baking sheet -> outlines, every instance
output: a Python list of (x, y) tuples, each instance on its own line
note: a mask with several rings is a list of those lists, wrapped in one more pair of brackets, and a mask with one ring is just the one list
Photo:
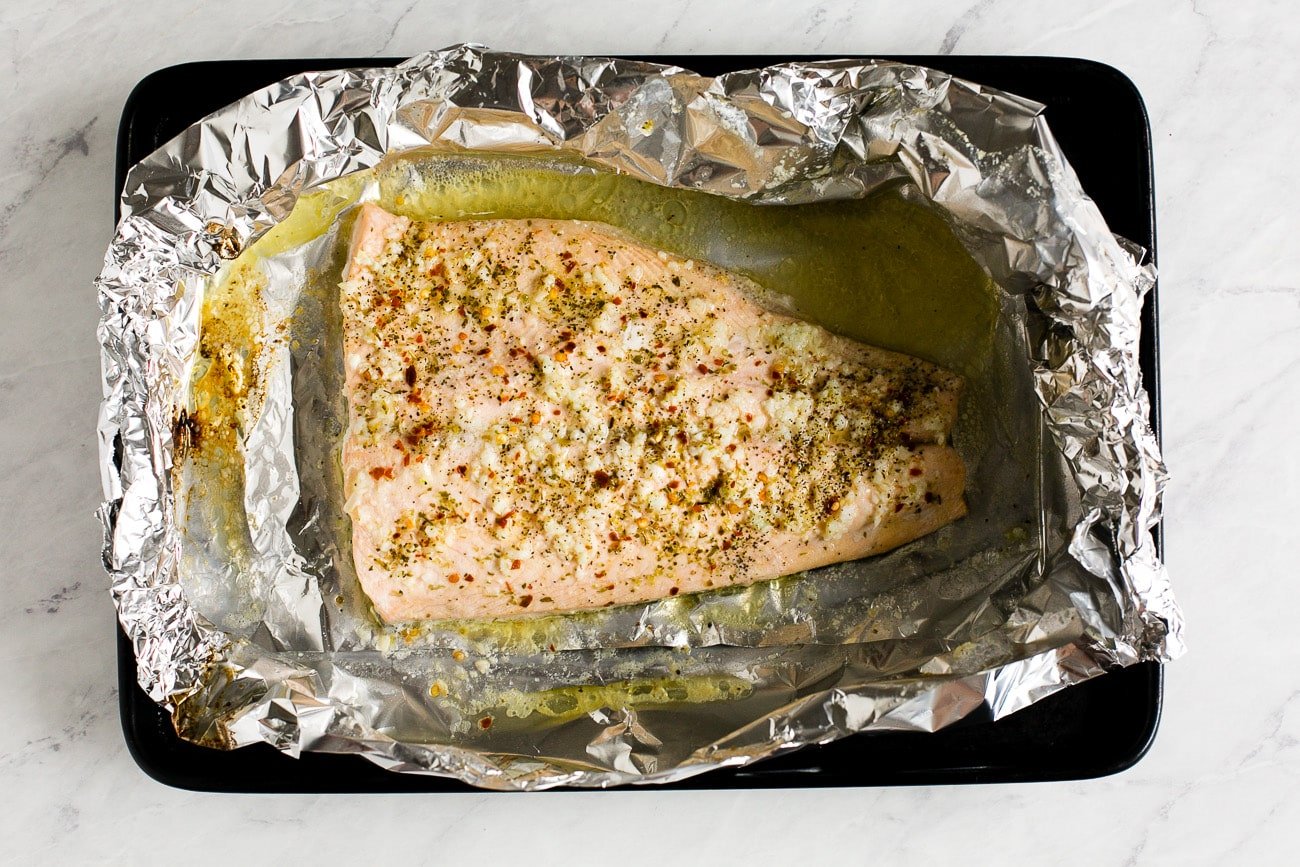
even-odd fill
[[(996, 247), (989, 247), (988, 250), (979, 246), (980, 243), (988, 243), (988, 239), (983, 237), (983, 235), (979, 233), (981, 231), (977, 225), (976, 229), (972, 230), (972, 238), (975, 238), (972, 241), (972, 246), (979, 255), (983, 255), (991, 250), (996, 251)], [(1077, 537), (1075, 540), (1075, 548), (1080, 554), (1085, 555), (1083, 559), (1087, 559), (1087, 555), (1092, 554), (1090, 555), (1096, 556), (1096, 551), (1089, 551), (1089, 548), (1087, 544), (1087, 533), (1083, 533), (1083, 542), (1081, 546)], [(1004, 244), (1004, 252), (1009, 250), (1019, 256), (1019, 253), (1014, 252), (1020, 249), (1014, 244)], [(1058, 395), (1054, 395), (1048, 391), (1044, 391), (1045, 399), (1052, 400), (1056, 399)], [(862, 721), (862, 724), (869, 725), (875, 722), (874, 718), (869, 719), (863, 718), (857, 721)], [(1061, 672), (1070, 670), (1066, 668), (1056, 668), (1056, 675), (1060, 681), (1061, 677)], [(1088, 667), (1075, 667), (1075, 671), (1086, 673), (1088, 672)], [(1088, 492), (1087, 489), (1084, 493), (1083, 502), (1084, 506), (1087, 506), (1088, 502)], [(1088, 456), (1087, 452), (1083, 452), (1083, 463), (1087, 463), (1088, 460), (1093, 460)], [(920, 179), (919, 187), (926, 188), (926, 182), (924, 182), (924, 179)], [(1101, 561), (1097, 559), (1097, 562), (1089, 563), (1092, 567), (1097, 567)], [(1028, 124), (1024, 129), (1033, 130), (1034, 126), (1031, 122), (1029, 126)], [(1079, 583), (1087, 586), (1088, 582), (1087, 577), (1083, 580)], [(1139, 285), (1135, 292), (1137, 292), (1140, 300), (1140, 294), (1141, 288)], [(1013, 680), (1006, 680), (1004, 676), (1004, 680), (1000, 681), (1005, 683), (1008, 682), (1018, 682)], [(1123, 579), (1123, 569), (1117, 574), (1121, 577), (1121, 582)], [(1040, 384), (1040, 390), (1044, 383), (1040, 376), (1039, 386)], [(1105, 513), (1101, 513), (1098, 520), (1104, 519)], [(997, 264), (997, 259), (996, 254), (993, 258), (993, 263)], [(327, 684), (316, 684), (319, 685), (325, 685), (327, 690), (332, 688)], [(1056, 417), (1070, 417), (1061, 412), (1061, 415)], [(1080, 455), (1076, 454), (1074, 459), (1079, 461)], [(959, 673), (959, 668), (957, 669), (953, 669), (953, 673)], [(1092, 526), (1096, 526), (1097, 522), (1096, 520), (1092, 522)], [(1039, 303), (1039, 299), (1035, 298), (1034, 301), (1036, 304)], [(695, 768), (694, 764), (690, 764), (689, 768), (690, 767)], [(1049, 306), (1052, 299), (1048, 298)], [(1084, 519), (1088, 520), (1087, 519), (1088, 515), (1084, 515)], [(464, 52), (461, 52), (461, 57), (464, 57)], [(1094, 594), (1097, 588), (1092, 588)], [(953, 207), (952, 203), (949, 203), (949, 207)], [(1066, 390), (1066, 394), (1069, 394), (1069, 390)], [(954, 212), (955, 211), (960, 208), (954, 208)], [(1167, 647), (1163, 647), (1165, 648), (1161, 650), (1167, 650)], [(1123, 538), (1120, 544), (1123, 545)], [(542, 781), (542, 784), (545, 785), (545, 781)], [(257, 682), (254, 678), (252, 682)], [(935, 190), (930, 190), (931, 192), (935, 192)], [(1121, 347), (1122, 351), (1125, 347)], [(1097, 493), (1093, 490), (1093, 494)], [(590, 713), (587, 717), (590, 718)], [(1050, 412), (1049, 414), (1049, 421), (1050, 419)], [(1108, 252), (1114, 252), (1112, 251), (1105, 251)], [(1058, 382), (1057, 385), (1061, 385)], [(1067, 406), (1066, 409), (1070, 409)], [(1165, 621), (1165, 622), (1167, 626), (1167, 621)], [(1158, 650), (1157, 653), (1161, 653)], [(906, 164), (906, 161), (903, 162)], [(1078, 477), (1078, 474), (1075, 475)], [(932, 178), (931, 181), (932, 184)]]

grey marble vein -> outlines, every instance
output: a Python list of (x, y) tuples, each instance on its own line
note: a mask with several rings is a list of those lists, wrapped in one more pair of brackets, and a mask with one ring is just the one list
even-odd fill
[(944, 35), (937, 52), (941, 55), (948, 55), (953, 53), (958, 43), (965, 34), (969, 27), (985, 16), (998, 0), (981, 0), (971, 6), (952, 24)]

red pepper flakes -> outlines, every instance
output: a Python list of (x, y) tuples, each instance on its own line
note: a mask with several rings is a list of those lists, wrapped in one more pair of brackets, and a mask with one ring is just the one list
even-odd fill
[(373, 479), (378, 480), (382, 478), (393, 479), (393, 471), (392, 467), (374, 467), (369, 470), (369, 474)]
[(489, 729), (493, 724), (493, 718), (490, 716), (485, 716), (478, 721), (479, 727), (484, 730)]

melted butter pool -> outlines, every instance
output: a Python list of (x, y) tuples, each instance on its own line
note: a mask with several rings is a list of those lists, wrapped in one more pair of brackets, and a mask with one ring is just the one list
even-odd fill
[(992, 282), (961, 245), (940, 213), (903, 195), (898, 185), (881, 190), (864, 199), (793, 206), (758, 206), (705, 193), (675, 189), (554, 160), (416, 155), (393, 161), (378, 171), (381, 205), (413, 219), (436, 220), (507, 218), (573, 219), (609, 223), (645, 243), (682, 256), (702, 259), (749, 277), (767, 289), (792, 298), (800, 315), (859, 341), (921, 357), (965, 373), (977, 369), (987, 351), (998, 311)]
[[(785, 207), (758, 206), (703, 193), (668, 188), (552, 158), (435, 155), (425, 153), (396, 158), (373, 170), (336, 181), (302, 197), (291, 214), (245, 252), (218, 282), (215, 297), (231, 300), (235, 281), (257, 260), (290, 250), (321, 235), (370, 187), (377, 189), (379, 204), (396, 213), (422, 220), (514, 218), (577, 219), (611, 224), (646, 244), (735, 271), (792, 300), (799, 315), (856, 340), (928, 359), (970, 376), (977, 376), (990, 352), (998, 308), (995, 286), (959, 243), (942, 215), (906, 196), (899, 185), (883, 189), (863, 199)], [(616, 704), (711, 701), (738, 697), (748, 690), (728, 679), (708, 678), (582, 686), (513, 695), (502, 701), (508, 715), (565, 717)], [(460, 642), (491, 645), (515, 653), (542, 652), (565, 632), (562, 616), (504, 621), (436, 624), (437, 630), (457, 632)], [(428, 624), (392, 630), (399, 643), (409, 645), (431, 635)], [(671, 601), (685, 622), (694, 600), (683, 598)], [(738, 605), (716, 615), (742, 617), (753, 605)], [(765, 589), (747, 588), (724, 591), (747, 598)], [(795, 576), (779, 580), (783, 587), (804, 580)]]

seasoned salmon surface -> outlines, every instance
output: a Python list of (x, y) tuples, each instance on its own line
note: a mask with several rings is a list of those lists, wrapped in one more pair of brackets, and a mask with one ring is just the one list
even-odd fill
[(386, 622), (450, 618), (496, 618), (625, 604), (753, 582), (890, 550), (963, 516), (964, 466), (947, 441), (956, 413), (961, 378), (926, 362), (859, 344), (760, 305), (756, 286), (741, 277), (634, 243), (609, 226), (571, 221), (507, 220), (415, 222), (366, 204), (358, 215), (341, 295), (349, 423), (341, 455), (356, 571), (379, 616)]

